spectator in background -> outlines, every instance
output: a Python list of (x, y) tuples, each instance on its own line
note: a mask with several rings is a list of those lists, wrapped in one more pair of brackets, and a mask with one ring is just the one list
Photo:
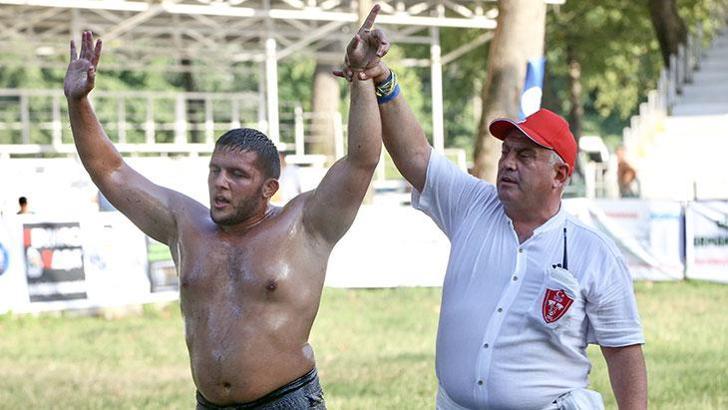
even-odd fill
[(25, 196), (21, 196), (18, 200), (19, 205), (19, 209), (17, 213), (18, 215), (31, 213), (28, 208), (28, 204), (27, 199)]
[(619, 189), (620, 197), (627, 198), (636, 198), (640, 196), (640, 188), (639, 181), (637, 177), (636, 171), (626, 159), (626, 153), (623, 146), (620, 146), (616, 149), (615, 153), (617, 157), (617, 178)]

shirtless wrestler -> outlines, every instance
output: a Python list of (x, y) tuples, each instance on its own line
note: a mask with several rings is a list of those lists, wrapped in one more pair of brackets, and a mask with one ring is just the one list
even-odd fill
[[(319, 306), (328, 258), (333, 247), (351, 225), (363, 199), (380, 156), (381, 144), (381, 124), (372, 81), (352, 82), (350, 92), (353, 106), (363, 107), (349, 113), (348, 153), (332, 166), (316, 189), (299, 195), (282, 208), (269, 205), (269, 200), (278, 188), (279, 164), (277, 148), (264, 134), (250, 129), (234, 129), (220, 137), (211, 156), (208, 181), (210, 209), (184, 195), (153, 183), (127, 165), (103, 130), (87, 97), (93, 88), (101, 49), (101, 40), (94, 43), (91, 33), (84, 32), (79, 56), (71, 41), (71, 58), (64, 84), (75, 145), (83, 164), (94, 182), (110, 202), (146, 234), (169, 246), (180, 278), (180, 297), (193, 379), (197, 389), (197, 408), (262, 408), (266, 409), (325, 408), (315, 369), (314, 352), (307, 340)], [(377, 11), (369, 16), (360, 30), (369, 30)]]

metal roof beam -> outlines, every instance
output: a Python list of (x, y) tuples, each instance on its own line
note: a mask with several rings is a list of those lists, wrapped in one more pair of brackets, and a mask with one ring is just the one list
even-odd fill
[(325, 37), (333, 31), (343, 26), (346, 23), (340, 22), (332, 22), (322, 26), (308, 34), (307, 36), (296, 43), (290, 45), (277, 53), (277, 59), (280, 60), (306, 47), (314, 42), (319, 40)]
[(134, 11), (139, 12), (146, 11), (149, 7), (148, 2), (137, 1), (115, 0), (103, 1), (83, 0), (0, 0), (0, 4), (24, 6), (47, 7), (73, 8), (82, 9), (95, 9), (125, 11)]
[(107, 41), (113, 40), (126, 32), (134, 28), (148, 20), (163, 12), (164, 8), (159, 4), (155, 4), (148, 9), (129, 18), (130, 19), (125, 20), (109, 31), (104, 34), (104, 40)]
[(453, 61), (483, 44), (491, 40), (494, 35), (492, 32), (487, 32), (482, 34), (475, 39), (454, 50), (442, 57), (442, 64), (445, 65)]
[[(328, 11), (315, 7), (306, 7), (302, 9), (282, 9), (278, 8), (262, 9), (247, 7), (240, 7), (214, 3), (209, 5), (187, 4), (181, 4), (166, 0), (156, 4), (137, 1), (117, 0), (105, 1), (79, 0), (0, 0), (0, 4), (27, 6), (86, 9), (96, 9), (141, 12), (146, 12), (153, 8), (160, 7), (164, 12), (172, 14), (221, 16), (228, 17), (249, 17), (266, 18), (276, 20), (286, 20), (290, 19), (320, 21), (335, 21), (353, 23), (359, 21), (356, 13), (348, 11)], [(406, 12), (395, 12), (395, 14), (381, 14), (378, 18), (378, 24), (391, 25), (412, 25), (442, 27), (453, 27), (491, 29), (495, 27), (495, 20), (475, 15), (469, 18), (414, 16)]]

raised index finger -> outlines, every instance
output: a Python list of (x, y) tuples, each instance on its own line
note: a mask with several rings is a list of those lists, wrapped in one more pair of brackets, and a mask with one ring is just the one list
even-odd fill
[(379, 4), (375, 4), (372, 8), (368, 16), (367, 16), (359, 30), (359, 33), (362, 33), (366, 31), (370, 30), (373, 25), (380, 8)]

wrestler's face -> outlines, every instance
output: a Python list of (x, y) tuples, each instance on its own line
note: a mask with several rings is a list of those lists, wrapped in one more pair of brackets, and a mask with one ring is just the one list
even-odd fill
[(498, 164), (497, 189), (499, 198), (506, 208), (510, 208), (522, 210), (541, 210), (553, 195), (555, 172), (554, 164), (551, 163), (551, 151), (536, 144), (518, 131), (514, 130), (503, 140), (501, 156)]
[(268, 201), (277, 188), (277, 180), (266, 177), (259, 164), (257, 152), (249, 151), (241, 151), (221, 148), (215, 150), (210, 160), (208, 182), (210, 201), (210, 214), (213, 221), (221, 225), (233, 225), (244, 222), (258, 213), (264, 213), (267, 207)]

